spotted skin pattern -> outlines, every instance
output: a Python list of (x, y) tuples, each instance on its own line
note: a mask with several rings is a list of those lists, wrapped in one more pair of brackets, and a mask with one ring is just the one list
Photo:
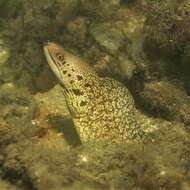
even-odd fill
[(113, 142), (142, 141), (146, 135), (137, 123), (135, 117), (135, 107), (133, 97), (126, 87), (114, 79), (99, 77), (91, 67), (82, 61), (67, 52), (61, 47), (54, 43), (48, 43), (44, 48), (45, 53), (48, 63), (58, 78), (69, 109), (73, 119), (76, 128), (82, 143), (87, 142), (100, 142), (102, 141)]

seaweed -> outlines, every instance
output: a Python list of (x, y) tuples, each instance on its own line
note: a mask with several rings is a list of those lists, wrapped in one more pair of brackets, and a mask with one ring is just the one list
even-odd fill
[[(169, 74), (167, 66), (162, 62), (163, 54), (159, 54), (156, 65), (152, 61), (150, 57), (143, 54), (159, 53), (155, 50), (165, 51), (165, 55), (177, 69), (177, 62), (187, 65), (190, 54), (188, 42), (189, 38), (189, 30), (190, 6), (188, 0), (149, 0), (143, 1), (121, 0), (106, 1), (72, 0), (30, 0), (26, 1), (18, 0), (1, 0), (0, 5), (0, 37), (3, 41), (2, 45), (7, 47), (11, 53), (9, 59), (1, 65), (0, 84), (0, 189), (41, 190), (62, 189), (66, 190), (77, 189), (95, 189), (100, 190), (107, 189), (130, 190), (165, 189), (184, 190), (190, 188), (190, 153), (189, 148), (190, 144), (189, 127), (177, 122), (190, 123), (188, 107), (189, 101), (181, 83), (175, 85), (168, 80)], [(52, 95), (48, 90), (57, 82), (45, 63), (42, 50), (43, 42), (50, 40), (62, 42), (70, 47), (75, 47), (93, 62), (105, 62), (106, 67), (111, 55), (101, 49), (93, 38), (92, 29), (98, 27), (102, 28), (107, 23), (105, 30), (100, 30), (100, 34), (104, 33), (110, 35), (110, 24), (114, 23), (113, 28), (117, 25), (118, 32), (113, 31), (116, 36), (131, 33), (119, 39), (121, 45), (114, 54), (112, 66), (117, 71), (120, 64), (118, 57), (127, 65), (128, 59), (138, 65), (149, 64), (143, 67), (145, 74), (150, 72), (151, 76), (143, 77), (143, 70), (138, 70), (139, 75), (134, 74), (139, 85), (135, 96), (139, 95), (143, 100), (143, 110), (147, 110), (154, 116), (160, 116), (167, 120), (144, 117), (145, 124), (152, 126), (152, 119), (154, 125), (151, 133), (156, 137), (154, 142), (115, 145), (109, 144), (85, 144), (81, 145), (75, 131), (71, 131), (72, 123), (70, 119), (63, 117), (67, 115), (65, 105), (61, 105), (60, 95), (53, 89)], [(141, 30), (144, 23), (144, 15), (140, 16), (135, 9), (130, 9), (134, 4), (142, 4), (146, 19), (143, 35)], [(133, 79), (133, 74), (127, 75), (122, 68), (118, 73), (122, 76), (130, 76), (128, 80)], [(144, 36), (150, 48), (143, 50)], [(173, 62), (169, 52), (176, 55), (178, 61)], [(48, 91), (47, 93), (30, 94), (32, 93)], [(57, 104), (53, 103), (52, 99), (56, 99)], [(178, 75), (173, 76), (179, 81)], [(130, 20), (131, 15), (136, 18)], [(131, 85), (133, 90), (135, 85)], [(152, 45), (156, 48), (151, 49)], [(69, 145), (65, 143), (66, 139)]]
[(153, 40), (162, 48), (166, 47), (175, 50), (182, 52), (184, 51), (184, 49), (188, 43), (187, 43), (190, 38), (190, 23), (190, 5), (188, 0), (176, 0), (174, 1), (169, 0), (165, 1), (148, 1), (147, 5), (144, 8), (147, 18), (145, 25), (145, 32), (147, 35), (147, 37)]
[[(10, 78), (9, 82), (14, 82), (21, 86), (28, 84), (28, 86), (31, 86), (31, 89), (39, 89), (35, 85), (39, 83), (35, 79), (46, 69), (43, 63), (42, 48), (43, 42), (47, 41), (47, 39), (51, 39), (55, 34), (57, 28), (54, 21), (56, 15), (54, 11), (55, 11), (55, 1), (53, 0), (33, 1), (35, 0), (23, 1), (16, 1), (10, 0), (4, 4), (2, 2), (2, 9), (4, 8), (3, 5), (7, 5), (6, 12), (9, 13), (7, 17), (3, 17), (0, 19), (2, 23), (5, 23), (1, 32), (1, 38), (4, 42), (3, 45), (7, 47), (10, 52), (10, 56), (5, 66), (5, 70), (12, 72), (12, 78)], [(19, 8), (16, 8), (17, 12), (15, 14), (13, 7), (18, 7), (14, 4), (18, 3)]]

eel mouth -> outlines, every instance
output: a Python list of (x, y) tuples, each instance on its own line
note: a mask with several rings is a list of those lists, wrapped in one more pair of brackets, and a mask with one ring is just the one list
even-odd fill
[(55, 64), (55, 62), (51, 55), (51, 53), (48, 47), (49, 47), (47, 43), (45, 46), (44, 44), (43, 50), (44, 48), (44, 53), (47, 61), (49, 65), (55, 74), (58, 75), (59, 73), (57, 68)]
[(52, 54), (55, 50), (56, 44), (55, 44), (51, 42), (47, 42), (45, 43), (44, 43), (43, 47), (46, 58), (49, 64), (51, 63), (49, 62), (55, 62), (55, 61), (52, 56)]
[(45, 42), (47, 43), (44, 43), (43, 48), (46, 59), (48, 63), (48, 64), (52, 64), (52, 62), (54, 62), (52, 58), (51, 54), (48, 47), (49, 47), (49, 42)]
[(60, 68), (58, 64), (56, 64), (56, 62), (53, 57), (52, 54), (53, 53), (58, 50), (59, 50), (59, 46), (58, 46), (55, 44), (51, 42), (47, 42), (43, 44), (45, 45), (44, 46), (43, 48), (46, 59), (51, 69), (57, 78), (61, 86), (65, 89), (66, 89), (65, 85), (64, 84), (63, 77), (61, 76), (61, 72)]

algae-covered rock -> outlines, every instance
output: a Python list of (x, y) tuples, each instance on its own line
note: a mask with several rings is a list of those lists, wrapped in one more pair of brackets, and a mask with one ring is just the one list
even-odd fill
[(38, 116), (34, 119), (34, 122), (38, 124), (39, 128), (39, 133), (37, 134), (41, 137), (45, 136), (48, 132), (49, 129), (52, 129), (56, 135), (58, 135), (63, 139), (65, 140), (65, 144), (76, 145), (76, 144), (80, 144), (80, 140), (76, 130), (75, 128), (70, 114), (65, 101), (64, 96), (61, 90), (61, 87), (57, 85), (52, 89), (49, 91), (45, 93), (37, 93), (34, 97), (37, 103), (39, 108), (39, 112)]
[(65, 24), (70, 20), (74, 18), (77, 14), (77, 9), (79, 2), (79, 0), (58, 0), (57, 3), (58, 13), (57, 11), (56, 19), (58, 23), (58, 24), (62, 25), (63, 23)]
[(32, 98), (26, 90), (27, 89), (17, 89), (14, 85), (13, 83), (8, 83), (1, 86), (0, 91), (0, 102), (1, 108), (0, 113), (0, 117), (10, 122), (24, 121), (27, 122), (32, 120), (37, 112), (38, 109), (36, 104), (33, 100)]
[(112, 73), (121, 77), (118, 78), (126, 79), (124, 78), (131, 79), (136, 72), (142, 72), (147, 64), (147, 59), (146, 54), (143, 47), (144, 42), (144, 38), (143, 33), (142, 34), (145, 19), (143, 15), (134, 12), (127, 8), (121, 7), (114, 15), (112, 22), (108, 21), (109, 22), (102, 22), (98, 24), (94, 24), (90, 29), (90, 33), (96, 43), (98, 49), (105, 52), (109, 55), (113, 56), (107, 62), (107, 64), (110, 68)]
[(36, 101), (41, 110), (41, 112), (45, 112), (49, 114), (60, 115), (67, 117), (69, 114), (69, 112), (67, 108), (63, 93), (62, 94), (61, 87), (58, 85), (57, 85), (49, 91), (45, 93), (36, 93), (38, 94), (34, 95), (34, 98)]
[[(5, 125), (0, 127), (1, 144), (1, 171), (0, 176), (10, 182), (16, 187), (20, 187), (22, 189), (29, 189), (33, 190), (38, 189), (56, 189), (56, 187), (61, 188), (63, 184), (69, 184), (72, 180), (72, 175), (75, 176), (71, 171), (73, 167), (72, 155), (73, 155), (69, 149), (64, 146), (63, 141), (59, 138), (49, 141), (45, 141), (41, 144), (36, 136), (36, 128), (31, 127), (30, 124), (25, 122), (23, 126)], [(68, 179), (66, 173), (69, 173)], [(51, 173), (51, 175), (47, 175), (47, 173)], [(65, 152), (70, 152), (69, 155)], [(63, 163), (67, 164), (64, 167)], [(73, 174), (70, 176), (70, 172)]]
[(105, 48), (105, 49), (113, 54), (116, 54), (119, 49), (122, 45), (125, 38), (125, 37), (122, 32), (122, 31), (115, 27), (113, 23), (105, 23), (98, 25), (93, 28), (92, 27), (91, 34), (93, 37), (101, 47)]
[(190, 27), (189, 23), (190, 19), (190, 7), (189, 0), (178, 1), (176, 0), (173, 1), (169, 0), (164, 1), (147, 1), (144, 6), (143, 9), (146, 15), (146, 21), (144, 27), (144, 31), (147, 38), (149, 46), (154, 46), (165, 54), (166, 57), (173, 56), (178, 57), (178, 59), (181, 59), (180, 55), (182, 55), (185, 51), (186, 47), (188, 47), (188, 40), (190, 36)]
[(15, 52), (10, 53), (10, 57), (3, 63), (5, 64), (0, 64), (0, 79), (1, 83), (13, 83), (20, 87), (27, 87), (31, 91), (33, 92), (38, 91), (42, 91), (46, 90), (52, 86), (52, 82), (53, 76), (46, 65), (44, 65), (44, 58), (42, 53), (41, 44), (34, 42), (28, 41), (22, 47), (24, 52), (20, 54)]
[(4, 42), (0, 40), (0, 84), (3, 83), (4, 80), (7, 80), (4, 78), (9, 78), (13, 77), (11, 75), (8, 77), (9, 76), (5, 77), (4, 72), (5, 74), (5, 66), (6, 62), (8, 59), (10, 55), (8, 50), (5, 46), (4, 48), (5, 45)]
[(169, 51), (174, 50), (178, 50), (183, 51), (185, 47), (188, 43), (187, 44), (187, 39), (189, 39), (190, 31), (189, 33), (190, 24), (189, 26), (190, 12), (190, 5), (188, 0), (178, 1), (176, 0), (172, 1), (168, 0), (166, 1), (148, 1), (148, 2), (145, 7), (145, 11), (147, 15), (147, 18), (145, 26), (145, 30), (148, 38), (153, 39), (154, 43), (155, 41), (159, 47), (165, 49), (165, 47)]
[[(2, 0), (0, 4), (0, 23), (3, 41), (8, 48), (10, 57), (0, 62), (0, 179), (0, 189), (5, 190), (74, 190), (107, 190), (119, 189), (139, 190), (156, 189), (189, 190), (190, 172), (189, 132), (185, 128), (184, 123), (189, 125), (189, 99), (180, 82), (175, 85), (167, 79), (171, 77), (172, 70), (165, 61), (162, 61), (163, 55), (151, 46), (150, 42), (166, 52), (174, 51), (178, 53), (175, 57), (183, 57), (184, 64), (188, 65), (189, 55), (188, 47), (189, 25), (189, 1), (162, 1), (88, 0), (44, 0), (40, 1)], [(76, 51), (89, 61), (102, 76), (109, 74), (130, 82), (134, 79), (141, 86), (134, 94), (136, 105), (142, 104), (142, 110), (136, 113), (137, 121), (142, 128), (154, 137), (154, 141), (143, 144), (122, 144), (118, 146), (109, 144), (85, 144), (81, 145), (73, 135), (71, 118), (59, 86), (51, 87), (57, 82), (44, 59), (42, 48), (46, 40), (55, 41)], [(152, 54), (158, 54), (159, 59), (149, 60)], [(172, 75), (176, 82), (182, 79), (177, 75)], [(133, 3), (144, 7), (129, 7)], [(145, 16), (141, 11), (148, 7)], [(173, 62), (169, 60), (175, 68), (177, 61)], [(131, 89), (139, 87), (132, 84)], [(145, 109), (150, 115), (144, 115)], [(169, 54), (163, 56), (170, 59)], [(148, 44), (150, 48), (143, 48)], [(189, 81), (187, 76), (184, 80)], [(1, 52), (4, 51), (4, 45)]]
[(113, 14), (117, 11), (120, 6), (120, 0), (103, 0), (105, 1), (99, 0), (80, 0), (79, 7), (79, 11), (86, 15), (87, 15), (92, 18), (92, 19), (96, 21), (105, 20), (113, 18)]
[(22, 189), (41, 190), (45, 189), (52, 190), (67, 189), (65, 190), (76, 189), (82, 190), (87, 189), (98, 190), (109, 189), (131, 189), (135, 188), (144, 190), (164, 187), (166, 189), (184, 189), (189, 188), (189, 180), (185, 173), (189, 171), (187, 165), (189, 162), (189, 145), (189, 134), (184, 131), (182, 125), (178, 124), (174, 128), (173, 124), (162, 125), (154, 134), (158, 137), (155, 143), (149, 143), (145, 145), (141, 144), (116, 145), (106, 144), (99, 145), (91, 144), (87, 144), (81, 147), (75, 148), (70, 148), (64, 145), (61, 139), (55, 136), (51, 136), (51, 138), (47, 138), (39, 142), (35, 135), (34, 131), (29, 133), (27, 125), (15, 128), (12, 126), (1, 126), (0, 131), (1, 142), (7, 142), (0, 148), (1, 156), (1, 168), (3, 172), (0, 175), (9, 182)]
[[(180, 159), (180, 155), (183, 151), (188, 149), (188, 136), (186, 132), (182, 130), (180, 125), (176, 126), (176, 128), (172, 128), (172, 125), (168, 126), (162, 126), (162, 128), (154, 134), (158, 136), (159, 141), (154, 144), (148, 144), (142, 147), (139, 145), (118, 146), (109, 145), (101, 147), (89, 146), (81, 152), (79, 159), (79, 164), (81, 172), (82, 177), (88, 179), (88, 181), (94, 181), (99, 184), (103, 185), (107, 189), (141, 189), (145, 190), (150, 188), (151, 189), (155, 189), (160, 187), (164, 187), (166, 189), (184, 189), (189, 186), (188, 177), (186, 178), (184, 173), (186, 169), (185, 163)], [(180, 151), (176, 155), (176, 151)], [(185, 147), (182, 141), (186, 144)], [(93, 154), (91, 151), (93, 148)], [(127, 149), (127, 152), (123, 151)], [(183, 149), (181, 153), (181, 148)]]
[[(165, 1), (148, 1), (144, 4), (143, 9), (146, 15), (146, 20), (144, 26), (144, 32), (146, 39), (147, 54), (156, 56), (157, 59), (161, 57), (171, 61), (167, 66), (169, 69), (165, 76), (166, 78), (173, 74), (172, 78), (179, 79), (186, 87), (187, 92), (189, 92), (189, 83), (188, 85), (189, 77), (189, 62), (188, 55), (189, 43), (188, 43), (190, 36), (190, 26), (189, 22), (190, 18), (190, 5), (189, 0), (185, 0), (179, 1), (175, 0), (171, 1), (171, 0)], [(166, 71), (166, 67), (164, 70)]]
[(68, 22), (67, 26), (66, 24), (66, 29), (64, 35), (64, 41), (68, 42), (68, 44), (69, 44), (77, 48), (77, 49), (81, 49), (82, 48), (86, 50), (85, 47), (87, 47), (89, 44), (88, 40), (90, 40), (86, 37), (88, 37), (88, 32), (89, 28), (88, 27), (89, 23), (89, 19), (86, 17), (76, 17), (78, 18), (71, 20), (73, 21)]
[[(22, 8), (22, 4), (21, 0), (2, 0), (0, 3), (0, 17), (3, 18), (11, 18), (16, 15), (17, 15), (21, 8)], [(1, 27), (0, 31), (2, 29)]]
[(0, 180), (0, 189), (5, 190), (22, 190), (20, 188), (16, 187), (12, 184), (4, 180)]
[(189, 124), (190, 120), (190, 114), (189, 110), (190, 102), (189, 98), (184, 91), (183, 91), (179, 89), (173, 84), (169, 82), (165, 81), (161, 81), (157, 82), (154, 82), (145, 84), (145, 89), (141, 92), (141, 96), (145, 109), (149, 110), (154, 115), (162, 116), (163, 117), (170, 120), (176, 120), (181, 121), (187, 124)]
[(121, 56), (119, 57), (120, 65), (120, 69), (122, 73), (121, 72), (121, 76), (123, 75), (125, 77), (129, 79), (131, 79), (135, 73), (135, 72), (137, 69), (137, 65), (126, 56)]
[[(31, 89), (31, 91), (40, 91), (42, 87), (39, 84), (37, 79), (40, 78), (41, 74), (46, 69), (43, 65), (44, 60), (43, 59), (42, 48), (43, 42), (51, 38), (58, 29), (57, 25), (55, 26), (56, 22), (52, 22), (52, 20), (56, 21), (55, 20), (56, 15), (53, 10), (55, 6), (55, 0), (45, 0), (41, 1), (22, 1), (20, 9), (11, 17), (6, 18), (2, 18), (6, 24), (1, 32), (1, 37), (3, 40), (10, 53), (10, 57), (7, 62), (3, 69), (3, 73), (1, 78), (2, 82), (13, 82), (18, 84), (22, 87), (28, 85)], [(10, 0), (13, 6), (15, 1)], [(46, 78), (48, 79), (48, 75)]]
[(3, 43), (4, 42), (0, 40), (0, 68), (1, 66), (1, 65), (5, 63), (7, 60), (9, 56), (9, 52), (7, 48), (3, 47), (6, 45)]

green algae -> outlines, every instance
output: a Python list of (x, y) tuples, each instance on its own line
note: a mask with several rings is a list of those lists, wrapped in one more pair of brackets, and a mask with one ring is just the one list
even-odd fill
[(37, 144), (32, 133), (28, 133), (27, 138), (24, 138), (26, 134), (26, 127), (17, 127), (17, 134), (14, 133), (12, 127), (1, 127), (0, 136), (4, 130), (10, 130), (8, 135), (3, 137), (8, 141), (1, 149), (1, 154), (3, 157), (1, 160), (1, 167), (2, 171), (1, 176), (6, 180), (14, 184), (21, 189), (45, 189), (49, 190), (54, 189), (68, 189), (72, 188), (81, 189), (85, 188), (92, 189), (141, 189), (158, 189), (163, 187), (166, 189), (186, 189), (189, 185), (189, 179), (186, 174), (189, 172), (187, 159), (189, 152), (189, 136), (179, 125), (175, 127), (170, 126), (164, 126), (155, 134), (160, 138), (156, 142), (145, 145), (141, 144), (122, 145), (118, 146), (110, 145), (86, 145), (82, 147), (69, 149), (53, 140), (51, 141), (52, 147), (48, 142), (41, 144)]
[[(0, 48), (0, 64), (2, 64), (6, 62), (9, 56), (9, 54), (8, 50), (4, 48)], [(3, 46), (3, 42), (1, 43), (0, 41), (0, 47)]]
[[(188, 98), (189, 80), (189, 1), (167, 1), (147, 0), (143, 2), (139, 1), (101, 1), (77, 0), (67, 1), (45, 0), (41, 1), (33, 0), (26, 1), (14, 0), (3, 1), (0, 4), (0, 15), (1, 37), (6, 48), (1, 50), (9, 53), (0, 58), (0, 84), (0, 189), (23, 190), (52, 190), (91, 189), (95, 190), (114, 189), (122, 190), (126, 189), (133, 190), (161, 189), (188, 190), (190, 186), (190, 162), (189, 153), (190, 140), (188, 127), (189, 123), (189, 102)], [(156, 142), (144, 144), (124, 144), (119, 146), (109, 145), (96, 145), (68, 146), (79, 144), (75, 142), (70, 129), (72, 125), (71, 120), (67, 118), (65, 108), (62, 114), (54, 114), (47, 112), (48, 117), (44, 117), (43, 121), (47, 122), (53, 129), (46, 128), (55, 132), (55, 136), (39, 138), (38, 133), (40, 123), (36, 122), (43, 108), (48, 108), (39, 103), (44, 100), (51, 103), (53, 97), (49, 91), (57, 81), (47, 66), (42, 51), (43, 42), (48, 40), (57, 41), (70, 49), (86, 58), (91, 64), (98, 68), (98, 72), (103, 75), (108, 74), (122, 80), (131, 90), (136, 100), (136, 106), (141, 109), (142, 114), (148, 113), (147, 119), (155, 120), (150, 115), (160, 119), (154, 121), (157, 130), (151, 128)], [(39, 92), (46, 93), (47, 99), (43, 96), (32, 96)], [(145, 119), (146, 125), (151, 125), (149, 121)], [(134, 72), (130, 66), (135, 66)], [(64, 142), (65, 137), (69, 145)], [(171, 122), (165, 122), (166, 118)]]
[(147, 6), (147, 11), (146, 9), (147, 17), (146, 25), (147, 33), (151, 34), (149, 35), (148, 36), (156, 41), (161, 47), (168, 46), (174, 49), (181, 50), (185, 47), (187, 43), (187, 39), (189, 39), (189, 22), (188, 22), (190, 18), (189, 15), (189, 2), (188, 0), (184, 0), (179, 3), (178, 1), (173, 1), (167, 0), (169, 1), (157, 1), (159, 2), (154, 1), (150, 2)]
[(175, 85), (168, 81), (157, 81), (159, 82), (146, 83), (144, 91), (141, 92), (141, 96), (144, 107), (155, 114), (159, 115), (164, 118), (171, 121), (172, 120), (180, 121), (188, 125), (190, 120), (189, 116), (189, 99), (185, 92), (182, 90), (177, 89)]
[(38, 109), (37, 106), (33, 100), (30, 96), (25, 89), (15, 89), (14, 85), (12, 84), (6, 84), (8, 85), (3, 85), (0, 89), (0, 100), (1, 110), (0, 117), (5, 120), (10, 120), (12, 121), (9, 121), (14, 123), (18, 120), (19, 121), (28, 121), (32, 120), (37, 112)]

